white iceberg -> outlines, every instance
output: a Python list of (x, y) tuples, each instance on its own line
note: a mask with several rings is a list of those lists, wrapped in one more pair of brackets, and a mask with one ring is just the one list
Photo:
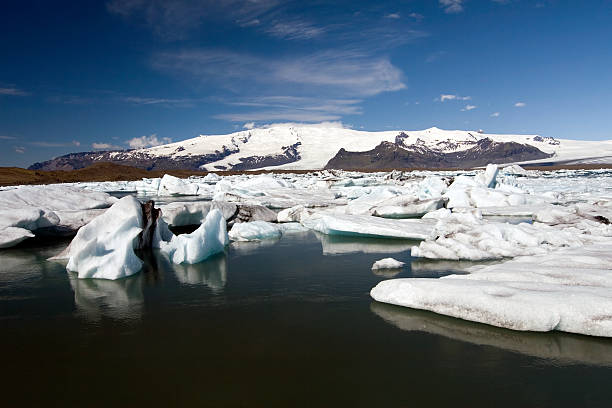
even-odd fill
[(194, 201), (192, 202), (173, 202), (158, 206), (162, 211), (162, 217), (168, 225), (177, 226), (197, 225), (201, 224), (210, 210), (211, 206), (211, 203), (206, 201)]
[(198, 185), (190, 182), (190, 180), (186, 180), (166, 174), (160, 180), (158, 191), (157, 194), (161, 196), (189, 195), (198, 195)]
[(79, 278), (119, 279), (139, 272), (143, 264), (133, 251), (138, 246), (138, 236), (143, 228), (143, 216), (140, 202), (132, 196), (126, 196), (115, 203), (112, 207), (79, 230), (63, 257), (68, 258), (67, 270), (78, 273)]
[(229, 242), (228, 234), (226, 228), (226, 222), (221, 211), (214, 209), (209, 212), (201, 226), (192, 233), (173, 236), (169, 242), (160, 242), (160, 250), (171, 259), (173, 263), (180, 264), (184, 263), (189, 264), (197, 263), (219, 252), (223, 252), (225, 247)]
[(430, 236), (437, 220), (423, 219), (401, 219), (397, 220), (380, 218), (367, 215), (353, 215), (316, 213), (312, 216), (302, 220), (301, 224), (308, 228), (325, 234), (336, 235), (396, 238), (420, 240), (424, 240)]
[(610, 272), (612, 257), (609, 244), (594, 244), (581, 248), (563, 249), (544, 255), (518, 258), (501, 264), (473, 267), (470, 275), (452, 275), (437, 279), (400, 279), (381, 282), (370, 293), (376, 301), (430, 311), (463, 319), (515, 330), (532, 331), (548, 331), (555, 330), (588, 335), (612, 337), (612, 279)]
[(284, 233), (295, 232), (303, 232), (309, 230), (298, 223), (292, 223), (276, 224), (264, 221), (250, 221), (252, 222), (240, 223), (235, 223), (229, 233), (229, 238), (233, 241), (256, 241), (270, 239), (279, 239)]
[(391, 258), (384, 258), (373, 263), (372, 270), (383, 269), (397, 269), (401, 268), (406, 264), (403, 262), (395, 260), (397, 259)]

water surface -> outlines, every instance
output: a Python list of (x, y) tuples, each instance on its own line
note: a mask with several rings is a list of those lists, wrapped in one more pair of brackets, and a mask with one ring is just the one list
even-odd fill
[[(378, 281), (392, 277), (438, 277), (470, 265), (453, 262), (412, 261), (409, 256), (410, 241), (329, 237), (310, 232), (285, 236), (279, 241), (233, 244), (225, 253), (197, 265), (173, 265), (158, 253), (148, 257), (143, 273), (120, 281), (80, 280), (67, 273), (63, 264), (45, 261), (68, 244), (64, 243), (0, 251), (0, 310), (4, 406), (294, 406), (483, 406), (572, 406), (612, 406), (612, 340), (559, 333), (520, 333), (373, 302), (368, 292)], [(408, 263), (404, 270), (375, 273), (370, 270), (373, 261), (389, 256)]]

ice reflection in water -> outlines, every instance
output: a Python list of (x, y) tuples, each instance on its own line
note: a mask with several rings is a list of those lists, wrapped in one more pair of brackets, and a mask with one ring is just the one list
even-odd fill
[(359, 238), (335, 235), (328, 235), (316, 233), (317, 239), (321, 242), (323, 255), (339, 255), (357, 253), (397, 253), (407, 251), (414, 245), (418, 245), (418, 241), (394, 239), (374, 238)]
[(370, 307), (372, 312), (387, 322), (402, 330), (412, 332), (424, 332), (480, 346), (490, 346), (509, 351), (565, 364), (585, 364), (612, 367), (612, 356), (608, 339), (576, 335), (553, 333), (519, 332), (447, 317), (428, 312), (375, 302), (372, 302)]
[(225, 254), (219, 254), (198, 264), (182, 264), (178, 265), (174, 264), (170, 264), (178, 281), (183, 284), (194, 285), (205, 285), (215, 292), (219, 292), (223, 290), (226, 284), (227, 278), (227, 262)]
[(142, 290), (143, 278), (143, 274), (138, 274), (127, 278), (116, 280), (94, 279), (79, 279), (75, 274), (69, 273), (70, 284), (74, 292), (76, 306), (79, 312), (89, 320), (94, 321), (99, 321), (102, 317), (106, 317), (121, 320), (131, 320), (138, 319), (142, 316), (144, 300)]

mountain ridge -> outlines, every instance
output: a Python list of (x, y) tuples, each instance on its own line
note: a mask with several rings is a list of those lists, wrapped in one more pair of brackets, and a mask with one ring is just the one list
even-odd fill
[(224, 135), (203, 135), (182, 141), (148, 148), (129, 150), (72, 153), (30, 166), (33, 170), (70, 170), (82, 168), (98, 162), (108, 162), (151, 170), (189, 169), (196, 171), (212, 171), (266, 169), (283, 169), (288, 170), (323, 169), (342, 149), (353, 152), (369, 152), (384, 142), (389, 142), (422, 158), (458, 153), (474, 148), (481, 140), (488, 139), (496, 143), (515, 143), (536, 148), (547, 156), (527, 159), (514, 155), (500, 157), (509, 160), (502, 163), (551, 159), (555, 162), (571, 160), (612, 163), (612, 141), (595, 142), (572, 140), (562, 140), (536, 135), (517, 135), (487, 134), (481, 131), (443, 130), (435, 127), (416, 131), (392, 131), (370, 132), (329, 125), (276, 125), (268, 127), (245, 130)]

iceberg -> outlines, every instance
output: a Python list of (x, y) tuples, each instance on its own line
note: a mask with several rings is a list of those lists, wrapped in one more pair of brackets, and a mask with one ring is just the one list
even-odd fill
[(27, 239), (35, 236), (32, 232), (24, 228), (12, 227), (5, 227), (0, 230), (0, 248), (6, 248), (14, 246)]
[(411, 256), (435, 259), (460, 260), (482, 260), (499, 259), (524, 255), (533, 255), (544, 254), (552, 250), (563, 247), (579, 247), (590, 241), (590, 237), (586, 235), (578, 235), (569, 231), (565, 231), (540, 223), (531, 224), (527, 223), (512, 224), (483, 220), (480, 210), (472, 210), (471, 212), (453, 213), (444, 218), (440, 218), (433, 229), (430, 237), (411, 249)]
[(234, 224), (229, 233), (229, 238), (233, 241), (251, 241), (269, 239), (279, 239), (282, 235), (281, 228), (277, 225), (263, 221), (251, 221), (253, 222), (239, 223)]
[(397, 269), (402, 268), (405, 264), (404, 262), (398, 261), (393, 258), (385, 258), (374, 262), (374, 263), (372, 267), (373, 270), (382, 269)]
[(198, 185), (192, 183), (188, 180), (181, 179), (167, 174), (165, 174), (160, 181), (158, 190), (157, 194), (161, 196), (191, 195), (198, 195)]
[(132, 196), (126, 196), (118, 201), (104, 213), (94, 219), (79, 230), (66, 252), (58, 258), (68, 258), (67, 270), (77, 273), (79, 278), (118, 279), (132, 275), (140, 271), (143, 263), (136, 255), (134, 250), (138, 245), (138, 237), (144, 227), (143, 222), (142, 208), (140, 202)]
[(73, 232), (118, 200), (107, 193), (88, 191), (73, 187), (57, 185), (48, 185), (46, 186), (22, 186), (8, 190), (0, 191), (0, 247), (4, 248), (13, 246), (26, 239), (35, 236), (36, 230), (47, 229), (52, 233), (51, 228), (56, 228), (56, 235), (64, 235), (59, 230), (60, 226)]
[(198, 225), (202, 223), (211, 208), (210, 202), (192, 201), (194, 202), (173, 202), (158, 206), (162, 211), (162, 217), (167, 224), (173, 226), (177, 226)]
[(451, 275), (437, 279), (420, 278), (387, 280), (379, 283), (371, 292), (371, 297), (380, 302), (430, 311), (462, 319), (515, 330), (528, 331), (550, 331), (555, 330), (594, 336), (612, 337), (612, 317), (609, 312), (612, 308), (612, 277), (609, 269), (612, 262), (609, 244), (594, 244), (579, 248), (565, 248), (543, 255), (522, 257), (499, 264), (473, 267), (468, 275)]
[(334, 235), (359, 236), (368, 237), (397, 238), (419, 240), (427, 239), (431, 234), (436, 223), (436, 220), (428, 219), (402, 219), (400, 220), (388, 219), (366, 215), (327, 214), (315, 213), (314, 215), (301, 221), (301, 224), (308, 228), (325, 234)]
[(235, 223), (229, 233), (229, 238), (233, 241), (256, 241), (270, 239), (279, 239), (284, 233), (295, 232), (303, 232), (309, 230), (298, 223), (276, 224), (264, 221), (250, 221), (252, 222), (240, 223)]
[(229, 241), (228, 234), (226, 228), (226, 222), (221, 211), (213, 208), (207, 215), (204, 221), (198, 229), (191, 233), (172, 236), (170, 242), (162, 241), (160, 245), (161, 252), (165, 254), (176, 264), (192, 264), (200, 262), (217, 253), (223, 252)]

